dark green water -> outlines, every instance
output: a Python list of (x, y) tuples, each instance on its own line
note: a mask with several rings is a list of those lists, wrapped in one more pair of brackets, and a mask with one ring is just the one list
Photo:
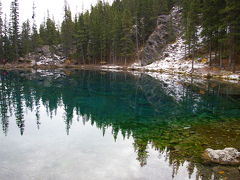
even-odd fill
[(240, 150), (240, 89), (239, 85), (187, 78), (162, 74), (156, 77), (145, 74), (132, 75), (128, 73), (89, 71), (40, 71), (36, 72), (20, 71), (0, 71), (0, 118), (1, 122), (0, 137), (0, 180), (11, 179), (23, 180), (28, 179), (85, 179), (156, 179), (160, 180), (177, 179), (181, 180), (188, 179), (240, 179), (239, 172), (236, 167), (225, 167), (204, 164), (201, 159), (201, 153), (208, 147), (216, 149), (227, 147), (234, 147)]

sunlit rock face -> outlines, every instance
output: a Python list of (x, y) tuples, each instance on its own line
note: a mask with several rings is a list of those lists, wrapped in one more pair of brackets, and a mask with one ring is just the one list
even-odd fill
[(148, 65), (154, 62), (159, 59), (162, 55), (163, 51), (167, 45), (169, 43), (175, 39), (179, 34), (180, 30), (180, 25), (181, 11), (176, 7), (174, 7), (169, 15), (160, 15), (157, 20), (157, 26), (153, 33), (152, 33), (147, 41), (145, 46), (141, 55), (141, 65), (144, 66)]

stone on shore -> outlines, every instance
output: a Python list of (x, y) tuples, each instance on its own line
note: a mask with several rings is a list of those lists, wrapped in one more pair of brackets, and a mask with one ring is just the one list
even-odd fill
[(215, 150), (208, 148), (210, 149), (206, 149), (202, 156), (205, 162), (211, 163), (215, 163), (223, 165), (240, 165), (240, 152), (238, 152), (238, 150), (234, 148), (226, 148), (222, 150)]

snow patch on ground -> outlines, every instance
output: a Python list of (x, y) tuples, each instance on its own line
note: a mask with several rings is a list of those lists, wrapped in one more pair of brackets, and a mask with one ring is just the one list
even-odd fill
[(66, 58), (63, 58), (55, 54), (51, 57), (53, 58), (42, 56), (40, 57), (38, 62), (36, 62), (36, 65), (59, 65), (64, 63), (65, 59)]
[(222, 77), (229, 80), (237, 81), (240, 81), (240, 74), (232, 74), (230, 75), (226, 75)]
[(122, 66), (114, 65), (102, 65), (101, 68), (104, 69), (122, 69), (123, 67)]
[(202, 44), (204, 39), (201, 35), (203, 30), (204, 29), (200, 26), (198, 26), (197, 29), (197, 35), (198, 39), (197, 44)]
[(105, 71), (118, 72), (122, 72), (123, 71), (123, 67), (122, 66), (114, 65), (102, 65), (101, 68), (101, 70)]
[[(149, 65), (142, 67), (142, 69), (151, 70), (158, 70), (178, 72), (185, 72), (190, 73), (192, 70), (192, 61), (190, 60), (185, 60), (185, 46), (184, 41), (181, 36), (178, 38), (177, 38), (176, 42), (168, 45), (163, 53), (163, 57), (160, 60), (153, 63)], [(203, 68), (207, 66), (206, 64), (195, 61), (194, 64), (194, 69), (196, 69)], [(134, 64), (133, 63), (132, 68), (138, 69), (140, 68), (138, 64)]]

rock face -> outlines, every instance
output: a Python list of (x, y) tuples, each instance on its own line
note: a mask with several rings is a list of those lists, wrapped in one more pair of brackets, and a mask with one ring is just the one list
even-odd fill
[(203, 158), (206, 162), (210, 162), (219, 164), (224, 165), (240, 165), (240, 152), (238, 152), (238, 150), (234, 148), (225, 148), (224, 150), (220, 150), (206, 149), (204, 153), (203, 154)]
[(146, 45), (142, 52), (140, 56), (141, 58), (141, 66), (145, 66), (154, 62), (157, 61), (160, 56), (161, 56), (164, 49), (167, 45), (167, 44), (171, 42), (174, 37), (177, 37), (181, 30), (180, 26), (181, 12), (177, 7), (174, 7), (169, 15), (160, 15), (157, 20), (157, 26), (155, 30), (150, 36), (146, 43)]
[(26, 56), (24, 58), (25, 60), (30, 61), (31, 61), (32, 65), (60, 65), (64, 62), (65, 58), (63, 55), (63, 49), (61, 45), (54, 46), (44, 45), (43, 47), (37, 48), (35, 53), (30, 53)]

